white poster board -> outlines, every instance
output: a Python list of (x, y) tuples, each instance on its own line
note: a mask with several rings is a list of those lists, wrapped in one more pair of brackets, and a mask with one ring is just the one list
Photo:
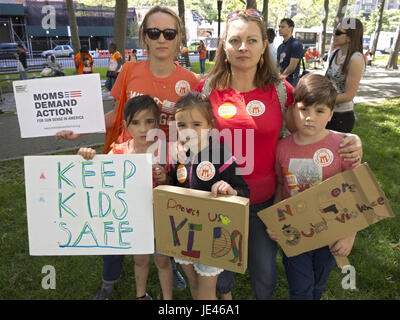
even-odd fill
[(151, 154), (130, 154), (128, 155), (96, 155), (93, 161), (86, 161), (79, 155), (65, 156), (28, 156), (24, 157), (29, 246), (30, 255), (83, 255), (150, 254), (154, 252), (154, 237), (152, 191), (152, 161)]
[(51, 136), (62, 130), (71, 130), (75, 133), (84, 133), (105, 132), (104, 112), (102, 99), (100, 78), (99, 74), (87, 74), (83, 75), (56, 77), (16, 81), (13, 82), (13, 86), (19, 124), (22, 138), (26, 138), (46, 136)]

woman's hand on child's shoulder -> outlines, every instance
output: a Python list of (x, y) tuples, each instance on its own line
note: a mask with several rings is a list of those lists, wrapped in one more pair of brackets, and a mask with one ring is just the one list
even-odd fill
[(85, 160), (91, 160), (95, 157), (96, 153), (96, 151), (94, 149), (90, 148), (80, 148), (77, 154), (82, 156)]
[(165, 168), (159, 164), (154, 164), (152, 169), (154, 182), (155, 181), (158, 184), (165, 184), (167, 180), (167, 177)]
[(237, 191), (234, 189), (233, 189), (231, 185), (223, 180), (221, 180), (217, 182), (213, 184), (213, 185), (211, 188), (211, 194), (213, 197), (217, 197), (217, 194), (232, 195), (237, 195)]

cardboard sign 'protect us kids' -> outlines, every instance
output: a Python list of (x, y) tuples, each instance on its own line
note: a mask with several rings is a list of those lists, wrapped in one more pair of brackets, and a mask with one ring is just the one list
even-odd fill
[(57, 77), (38, 79), (14, 81), (13, 86), (19, 124), (22, 138), (38, 137), (45, 136), (51, 136), (62, 130), (71, 130), (75, 133), (82, 133), (105, 132), (105, 127), (103, 105), (101, 90), (101, 86), (99, 74), (89, 74), (85, 75)]
[(365, 228), (385, 218), (394, 217), (394, 214), (384, 193), (380, 187), (368, 165), (364, 164), (352, 170), (340, 173), (316, 185), (258, 213), (259, 216), (268, 228), (280, 236), (279, 243), (285, 253), (289, 257), (332, 244), (341, 239)]
[(158, 186), (154, 191), (154, 210), (156, 245), (156, 252), (186, 260), (240, 273), (244, 273), (247, 267), (247, 254), (249, 207), (249, 199), (235, 196), (219, 196), (213, 199), (210, 192), (195, 190), (172, 186)]
[(153, 210), (152, 203), (152, 160), (150, 154), (130, 154), (128, 155), (96, 155), (92, 161), (86, 161), (79, 155), (65, 156), (28, 156), (24, 157), (29, 246), (30, 255), (87, 255), (150, 254), (154, 252)]

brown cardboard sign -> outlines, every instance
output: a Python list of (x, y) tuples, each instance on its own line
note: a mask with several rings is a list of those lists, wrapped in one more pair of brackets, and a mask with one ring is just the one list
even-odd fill
[(216, 198), (212, 197), (210, 192), (165, 185), (156, 187), (153, 192), (156, 247), (156, 252), (181, 259), (216, 267), (240, 273), (244, 273), (247, 267), (248, 224), (249, 218), (249, 199), (236, 196), (224, 196), (220, 195)]
[(268, 228), (280, 236), (279, 243), (285, 253), (289, 257), (332, 244), (338, 240), (355, 233), (385, 218), (394, 217), (394, 214), (384, 193), (380, 187), (374, 175), (366, 163), (354, 169), (343, 172), (331, 177), (323, 182), (259, 212), (259, 216)]

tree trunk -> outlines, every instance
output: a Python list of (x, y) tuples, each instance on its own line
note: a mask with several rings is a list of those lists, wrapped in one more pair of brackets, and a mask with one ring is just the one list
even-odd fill
[(71, 39), (72, 45), (74, 52), (75, 56), (79, 51), (81, 47), (80, 43), (78, 30), (76, 18), (74, 10), (73, 0), (66, 0), (66, 4), (68, 13), (71, 36)]
[(268, 10), (269, 0), (263, 0), (263, 7), (262, 14), (263, 14), (266, 27), (268, 27)]
[(125, 63), (125, 46), (126, 40), (127, 22), (128, 0), (116, 0), (115, 3), (114, 27), (114, 36), (113, 38), (119, 52), (122, 54), (123, 60)]
[(382, 22), (385, 0), (381, 0), (379, 6), (379, 11), (378, 15), (375, 29), (374, 34), (374, 38), (371, 50), (371, 55), (374, 56), (376, 51), (379, 36), (382, 26)]
[(400, 24), (399, 22), (396, 33), (397, 33), (396, 38), (393, 45), (389, 59), (389, 60), (386, 66), (386, 69), (398, 69), (397, 61), (398, 59), (400, 47)]
[(255, 0), (247, 0), (246, 5), (246, 9), (257, 9), (257, 1)]
[(321, 41), (319, 50), (320, 52), (320, 56), (323, 57), (325, 53), (326, 34), (326, 28), (328, 19), (329, 11), (329, 0), (324, 0), (324, 16), (322, 22), (322, 28)]
[[(187, 39), (186, 35), (185, 18), (185, 7), (184, 0), (178, 0), (178, 10), (179, 16), (181, 20), (182, 24), (182, 37), (181, 42), (182, 46), (187, 48)], [(187, 68), (188, 67), (191, 65), (190, 62), (189, 54), (188, 50), (184, 50), (186, 51), (182, 53), (182, 55), (186, 63)]]

